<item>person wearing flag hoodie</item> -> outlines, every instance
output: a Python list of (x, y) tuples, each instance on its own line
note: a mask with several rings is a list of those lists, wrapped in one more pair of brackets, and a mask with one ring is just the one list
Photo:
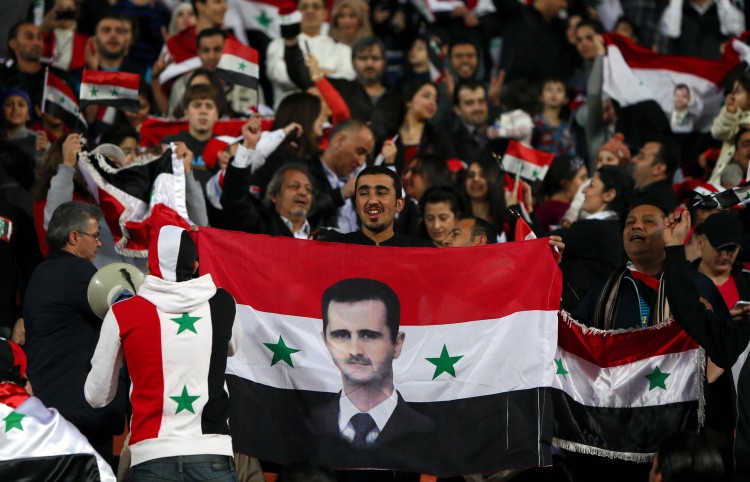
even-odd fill
[(105, 316), (84, 389), (85, 397), (92, 407), (101, 408), (109, 405), (115, 397), (117, 373), (125, 360), (132, 382), (130, 397), (132, 408), (130, 444), (132, 481), (149, 480), (236, 480), (231, 438), (228, 425), (228, 395), (225, 389), (226, 358), (237, 352), (242, 334), (236, 315), (237, 307), (231, 294), (215, 285), (210, 274), (198, 275), (197, 249), (188, 231), (175, 226), (163, 226), (149, 247), (149, 273), (135, 297), (114, 304)]
[(27, 374), (27, 358), (22, 348), (15, 343), (0, 337), (0, 419), (4, 430), (0, 430), (0, 480), (73, 480), (83, 482), (115, 482), (115, 477), (109, 465), (94, 449), (82, 434), (56, 410), (47, 408), (38, 397), (33, 396), (33, 389)]

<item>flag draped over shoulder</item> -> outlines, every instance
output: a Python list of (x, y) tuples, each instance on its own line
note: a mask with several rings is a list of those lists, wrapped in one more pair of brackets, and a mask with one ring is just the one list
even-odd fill
[(703, 372), (705, 368), (705, 355), (696, 343), (672, 320), (653, 327), (633, 330), (607, 331), (584, 327), (573, 320), (565, 313), (560, 316), (558, 346), (554, 361), (555, 365), (554, 389), (555, 433), (554, 444), (566, 450), (640, 462), (650, 461), (664, 438), (683, 429), (695, 431), (703, 424)]
[[(506, 468), (550, 465), (551, 415), (549, 387), (553, 378), (561, 275), (546, 240), (453, 250), (368, 247), (254, 235), (202, 228), (197, 235), (201, 271), (235, 296), (243, 329), (242, 350), (229, 360), (227, 381), (230, 392), (230, 422), (236, 451), (284, 464), (311, 459), (335, 468), (376, 468), (414, 471), (438, 475), (484, 473)], [(342, 375), (333, 360), (342, 354), (329, 346), (344, 337), (338, 328), (324, 342), (321, 297), (331, 285), (350, 278), (367, 278), (387, 284), (400, 301), (400, 332), (404, 333), (403, 344), (392, 365), (395, 393), (391, 393), (393, 413), (380, 419), (379, 434), (370, 447), (354, 448), (340, 435), (339, 416), (342, 404)], [(387, 373), (367, 348), (351, 348), (358, 365)], [(448, 266), (467, 266), (460, 276), (451, 276), (444, 268)], [(352, 326), (352, 331), (368, 340), (373, 334)]]
[(188, 217), (186, 203), (186, 183), (183, 162), (172, 155), (172, 150), (168, 149), (159, 157), (147, 157), (139, 158), (131, 165), (116, 169), (100, 153), (86, 152), (80, 154), (78, 164), (91, 192), (102, 209), (107, 223), (114, 237), (116, 251), (123, 255), (146, 258), (151, 234), (167, 223), (189, 229), (192, 223)]
[(604, 61), (604, 92), (622, 107), (626, 107), (647, 101), (656, 101), (667, 115), (674, 110), (673, 95), (675, 87), (680, 84), (689, 86), (691, 97), (689, 111), (696, 116), (695, 129), (702, 131), (708, 131), (719, 112), (723, 97), (723, 79), (738, 65), (739, 61), (736, 55), (725, 55), (724, 59), (718, 61), (692, 57), (659, 54), (649, 49), (634, 44), (628, 39), (620, 35), (611, 33), (604, 36), (607, 46), (607, 55)]
[(514, 140), (511, 140), (502, 159), (502, 166), (503, 170), (512, 175), (519, 173), (522, 178), (530, 182), (534, 182), (543, 180), (554, 158), (554, 154), (534, 149)]
[(46, 79), (44, 90), (43, 112), (47, 112), (61, 120), (67, 125), (72, 127), (78, 123), (87, 128), (87, 124), (81, 112), (76, 98), (68, 84), (53, 73), (48, 73)]
[(139, 95), (140, 75), (123, 72), (114, 72), (90, 70), (84, 70), (80, 92), (81, 105), (96, 104), (107, 105), (119, 109), (132, 112), (137, 112), (139, 107)]

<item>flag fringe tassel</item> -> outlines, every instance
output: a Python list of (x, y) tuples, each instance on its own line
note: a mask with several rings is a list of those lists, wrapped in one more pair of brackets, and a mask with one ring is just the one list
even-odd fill
[(553, 438), (553, 445), (559, 448), (567, 451), (589, 455), (593, 455), (607, 458), (641, 463), (651, 461), (655, 453), (646, 453), (624, 452), (613, 451), (569, 441), (556, 438)]

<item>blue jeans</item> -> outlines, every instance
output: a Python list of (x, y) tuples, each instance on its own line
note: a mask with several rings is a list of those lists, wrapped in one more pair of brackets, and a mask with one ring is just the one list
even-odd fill
[(237, 482), (238, 480), (235, 470), (234, 461), (231, 456), (210, 455), (195, 455), (193, 456), (178, 456), (155, 459), (133, 466), (130, 481), (135, 482), (151, 482), (155, 481), (188, 482), (210, 481), (215, 482)]

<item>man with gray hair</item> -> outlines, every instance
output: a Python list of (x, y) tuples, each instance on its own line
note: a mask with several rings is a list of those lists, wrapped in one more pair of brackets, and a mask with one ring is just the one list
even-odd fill
[(101, 455), (111, 463), (113, 435), (122, 432), (125, 419), (126, 390), (124, 384), (120, 385), (113, 404), (104, 409), (95, 410), (86, 403), (84, 396), (84, 386), (102, 323), (90, 308), (87, 298), (88, 284), (97, 270), (92, 262), (101, 244), (98, 220), (102, 215), (97, 206), (80, 202), (68, 202), (60, 205), (51, 216), (47, 232), (47, 241), (50, 251), (46, 260), (36, 268), (29, 282), (23, 309), (25, 324), (29, 379), (33, 380), (35, 395), (47, 406), (56, 407), (62, 416), (75, 425)]

